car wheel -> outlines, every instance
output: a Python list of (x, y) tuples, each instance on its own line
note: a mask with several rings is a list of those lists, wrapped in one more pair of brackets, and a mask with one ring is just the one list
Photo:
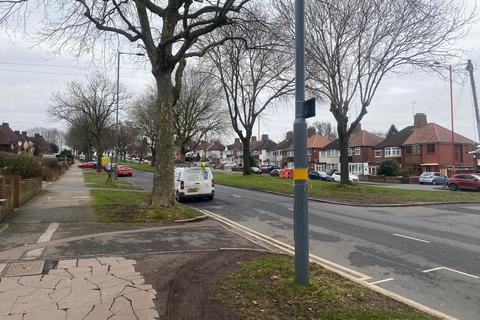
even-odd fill
[(448, 185), (448, 186), (451, 191), (455, 191), (458, 190), (458, 186), (456, 184), (452, 183)]
[(432, 183), (432, 185), (436, 185), (439, 183), (435, 180), (433, 180)]

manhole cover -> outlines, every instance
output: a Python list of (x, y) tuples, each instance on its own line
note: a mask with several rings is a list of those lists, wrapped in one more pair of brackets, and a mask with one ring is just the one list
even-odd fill
[(37, 275), (42, 274), (43, 269), (44, 267), (45, 261), (33, 261), (35, 262), (30, 262), (12, 263), (8, 265), (5, 271), (4, 276), (9, 277), (18, 276)]

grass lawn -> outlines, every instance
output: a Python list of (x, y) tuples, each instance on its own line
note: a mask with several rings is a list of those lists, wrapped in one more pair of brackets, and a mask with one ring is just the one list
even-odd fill
[[(480, 194), (475, 192), (449, 191), (442, 192), (436, 191), (410, 190), (372, 186), (360, 184), (344, 186), (336, 183), (309, 180), (308, 186), (309, 196), (327, 200), (335, 200), (353, 203), (380, 204), (397, 203), (432, 202), (467, 201), (480, 201)], [(226, 185), (244, 187), (256, 190), (262, 190), (279, 192), (293, 194), (293, 181), (289, 179), (259, 175), (244, 176), (239, 174), (234, 174), (214, 173), (214, 178), (217, 183)]]
[(155, 168), (149, 164), (141, 164), (133, 162), (127, 161), (119, 161), (119, 164), (126, 165), (127, 165), (133, 168), (134, 169), (142, 171), (153, 172), (155, 171)]
[(150, 206), (151, 194), (146, 192), (129, 191), (119, 190), (108, 190), (94, 189), (89, 192), (95, 200), (95, 210), (97, 215), (105, 222), (160, 222), (173, 222), (174, 220), (194, 218), (200, 216), (201, 213), (185, 205), (179, 204), (174, 208), (155, 208)]
[(112, 179), (113, 182), (107, 183), (107, 173), (103, 171), (98, 176), (95, 170), (84, 169), (83, 172), (84, 180), (88, 188), (105, 188), (124, 189), (128, 189), (143, 190), (143, 188), (132, 184), (120, 177), (117, 179)]
[(415, 320), (438, 319), (352, 282), (324, 269), (317, 265), (311, 264), (311, 286), (299, 286), (294, 283), (294, 257), (278, 255), (269, 255), (250, 261), (240, 263), (234, 271), (221, 275), (215, 285), (215, 298), (223, 302), (235, 315), (239, 319), (299, 319), (374, 320), (389, 319)]

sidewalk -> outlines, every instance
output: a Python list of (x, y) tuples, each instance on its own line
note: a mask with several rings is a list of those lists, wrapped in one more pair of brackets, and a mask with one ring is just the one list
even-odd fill
[(89, 194), (89, 189), (85, 187), (81, 170), (73, 166), (60, 179), (48, 185), (42, 193), (11, 214), (5, 222), (0, 225), (0, 320), (57, 320), (87, 319), (92, 320), (169, 319), (229, 319), (227, 310), (213, 301), (211, 287), (217, 276), (240, 262), (263, 254), (258, 245), (213, 221), (171, 225), (149, 224), (102, 223), (97, 221)]

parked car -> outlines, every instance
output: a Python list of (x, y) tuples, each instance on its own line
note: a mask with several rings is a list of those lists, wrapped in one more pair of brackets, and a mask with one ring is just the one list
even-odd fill
[(130, 167), (123, 165), (119, 165), (117, 168), (117, 176), (130, 176), (130, 178), (133, 174), (133, 169)]
[(280, 170), (278, 169), (274, 169), (270, 171), (269, 175), (272, 176), (279, 176), (280, 174)]
[(251, 169), (250, 169), (252, 173), (257, 174), (262, 174), (262, 170), (260, 168), (256, 167), (251, 167)]
[(313, 180), (330, 181), (331, 181), (331, 176), (326, 174), (325, 172), (317, 171), (310, 171), (309, 174), (309, 179)]
[(97, 167), (97, 162), (95, 161), (92, 161), (88, 162), (81, 164), (78, 165), (78, 168), (87, 169), (96, 169)]
[(187, 167), (183, 168), (175, 168), (175, 196), (177, 201), (179, 202), (187, 198), (205, 198), (213, 201), (215, 189), (213, 175), (210, 168), (192, 167)]
[(453, 191), (460, 190), (471, 190), (480, 191), (480, 175), (474, 174), (456, 174), (449, 178), (448, 179), (447, 184), (449, 189)]
[(235, 167), (238, 165), (234, 162), (227, 162), (222, 165), (225, 167), (231, 167), (229, 168), (233, 167)]
[[(331, 181), (336, 182), (340, 182), (341, 178), (341, 174), (340, 171), (337, 171), (333, 173), (331, 177)], [(351, 174), (349, 174), (349, 181), (353, 183), (358, 183), (359, 181), (359, 177), (355, 175)]]
[(419, 177), (419, 183), (421, 184), (426, 183), (434, 185), (438, 185), (439, 184), (441, 185), (445, 183), (447, 179), (447, 177), (443, 175), (439, 172), (423, 172)]
[(269, 164), (268, 165), (264, 165), (259, 168), (263, 171), (261, 172), (268, 172), (268, 173), (272, 171), (272, 170), (279, 169), (279, 167), (275, 165)]

